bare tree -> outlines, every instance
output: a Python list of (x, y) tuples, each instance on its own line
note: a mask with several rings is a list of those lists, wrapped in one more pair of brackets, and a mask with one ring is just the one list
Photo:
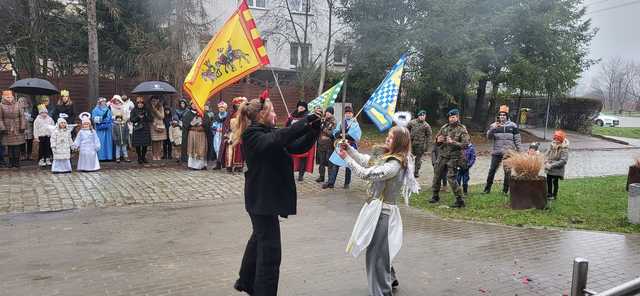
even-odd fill
[(617, 112), (621, 112), (627, 103), (634, 99), (634, 95), (638, 84), (638, 66), (630, 61), (626, 61), (620, 57), (616, 57), (602, 64), (599, 75), (594, 82), (592, 86), (595, 94), (601, 96), (603, 101), (605, 110)]
[[(292, 46), (292, 49), (297, 50), (298, 60), (295, 67), (298, 71), (298, 82), (300, 85), (300, 96), (304, 96), (305, 88), (317, 73), (317, 62), (321, 58), (322, 54), (313, 55), (311, 45), (311, 33), (318, 32), (319, 26), (317, 20), (313, 13), (317, 12), (318, 5), (317, 1), (301, 0), (296, 1), (290, 0), (277, 0), (270, 2), (272, 5), (266, 13), (259, 18), (266, 24), (263, 35), (279, 51), (286, 45)], [(294, 8), (293, 3), (300, 4)]]
[(99, 94), (99, 77), (98, 48), (97, 29), (96, 6), (96, 0), (87, 0), (88, 37), (88, 65), (89, 73), (88, 77), (89, 89), (89, 99), (96, 99)]

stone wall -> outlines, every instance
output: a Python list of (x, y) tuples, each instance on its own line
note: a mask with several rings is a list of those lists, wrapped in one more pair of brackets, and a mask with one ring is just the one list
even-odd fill
[[(549, 118), (549, 128), (558, 128), (570, 130), (585, 134), (591, 134), (593, 123), (603, 106), (601, 101), (597, 99), (573, 97), (568, 97), (564, 98), (551, 99)], [(526, 122), (522, 122), (522, 118), (516, 119), (517, 114), (518, 98), (510, 98), (507, 103), (510, 107), (511, 112), (511, 117), (521, 125), (528, 127), (545, 127), (545, 117), (547, 106), (547, 98), (540, 97), (534, 98), (522, 98), (520, 107), (528, 109)]]

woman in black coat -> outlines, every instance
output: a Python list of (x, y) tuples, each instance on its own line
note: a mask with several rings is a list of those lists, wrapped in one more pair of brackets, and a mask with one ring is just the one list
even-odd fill
[(139, 164), (148, 163), (146, 158), (147, 148), (151, 143), (150, 128), (150, 123), (152, 120), (151, 116), (145, 106), (144, 97), (136, 97), (136, 107), (131, 112), (130, 119), (133, 125), (132, 144), (135, 148)]
[(246, 292), (252, 295), (277, 295), (281, 254), (281, 242), (278, 216), (296, 215), (296, 205), (297, 199), (291, 154), (298, 154), (309, 150), (317, 140), (321, 127), (320, 114), (312, 114), (286, 128), (274, 129), (276, 116), (271, 101), (254, 99), (241, 105), (239, 109), (240, 114), (238, 123), (232, 136), (232, 145), (241, 145), (242, 152), (246, 157), (247, 171), (245, 175), (245, 207), (251, 219), (253, 231), (245, 250), (240, 271), (240, 277), (234, 286), (236, 290)]

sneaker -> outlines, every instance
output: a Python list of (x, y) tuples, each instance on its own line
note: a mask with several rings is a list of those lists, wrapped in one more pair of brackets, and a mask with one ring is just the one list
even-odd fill
[(334, 188), (334, 184), (325, 183), (322, 185), (322, 189), (326, 189), (330, 188), (330, 189)]
[(122, 160), (118, 159), (117, 158), (116, 163), (120, 163), (121, 161)]
[(131, 163), (131, 160), (127, 158), (126, 158), (123, 160), (127, 163)]
[(49, 159), (46, 160), (46, 165), (49, 166), (53, 165), (52, 164), (52, 161)]
[(324, 181), (324, 178), (320, 177), (316, 179), (315, 182), (320, 183), (324, 183), (325, 179)]
[(46, 166), (46, 161), (44, 159), (40, 159), (38, 163), (39, 166), (42, 167)]
[(433, 196), (429, 201), (429, 203), (434, 204), (434, 203), (438, 203), (440, 200), (439, 196)]

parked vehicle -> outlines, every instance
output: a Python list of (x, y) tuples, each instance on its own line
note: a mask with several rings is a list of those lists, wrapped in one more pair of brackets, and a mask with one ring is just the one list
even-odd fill
[(595, 122), (595, 124), (602, 127), (603, 126), (608, 126), (615, 127), (620, 125), (620, 120), (618, 117), (607, 115), (600, 113), (598, 117), (596, 117)]

